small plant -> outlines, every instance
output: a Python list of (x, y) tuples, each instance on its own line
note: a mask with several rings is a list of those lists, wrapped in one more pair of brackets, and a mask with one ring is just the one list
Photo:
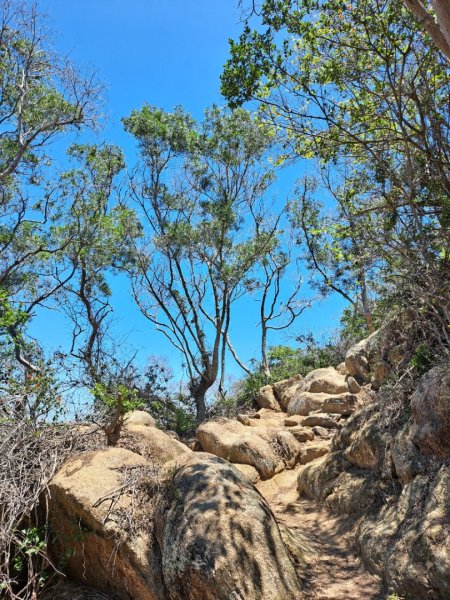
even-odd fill
[(432, 367), (434, 359), (434, 354), (430, 347), (426, 343), (421, 343), (416, 347), (415, 351), (411, 360), (411, 364), (416, 370), (419, 375), (422, 375), (426, 372)]
[(19, 539), (21, 539), (20, 543), (18, 544), (16, 553), (13, 559), (13, 568), (16, 573), (20, 573), (24, 568), (27, 561), (40, 554), (46, 545), (45, 533), (41, 528), (35, 527), (31, 527), (26, 529), (22, 529), (18, 534)]
[(107, 445), (114, 445), (116, 444), (125, 414), (129, 412), (143, 407), (143, 402), (139, 399), (137, 390), (121, 384), (114, 386), (107, 386), (101, 383), (96, 383), (91, 391), (94, 397), (97, 409), (102, 412), (107, 414), (108, 418), (106, 424), (102, 427), (107, 439)]

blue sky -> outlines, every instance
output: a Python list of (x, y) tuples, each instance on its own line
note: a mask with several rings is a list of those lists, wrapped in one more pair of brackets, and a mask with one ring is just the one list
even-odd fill
[[(54, 31), (55, 46), (63, 53), (67, 53), (76, 64), (94, 67), (105, 85), (104, 122), (96, 140), (116, 143), (122, 147), (130, 164), (135, 160), (135, 144), (123, 130), (119, 119), (147, 102), (169, 110), (180, 104), (197, 119), (201, 119), (204, 109), (211, 104), (224, 104), (219, 88), (219, 77), (228, 55), (228, 39), (237, 37), (241, 28), (236, 0), (127, 0), (41, 0), (41, 7), (46, 11)], [(120, 278), (113, 281), (115, 316), (115, 336), (125, 335), (131, 348), (138, 350), (142, 361), (146, 355), (164, 355), (178, 372), (178, 353), (139, 315), (130, 298), (126, 281)], [(252, 300), (248, 299), (239, 307), (231, 333), (235, 347), (245, 361), (258, 356), (257, 318), (252, 309)], [(328, 336), (337, 326), (343, 303), (335, 298), (317, 305), (296, 323), (295, 331), (304, 333), (312, 331), (318, 339)], [(67, 328), (62, 316), (40, 314), (33, 327), (33, 333), (45, 344), (54, 349), (67, 340)], [(305, 166), (299, 165), (282, 174), (274, 192), (281, 197), (289, 193), (295, 179), (304, 173)], [(285, 335), (271, 340), (274, 344), (288, 341)], [(232, 375), (238, 376), (241, 371), (230, 362)]]

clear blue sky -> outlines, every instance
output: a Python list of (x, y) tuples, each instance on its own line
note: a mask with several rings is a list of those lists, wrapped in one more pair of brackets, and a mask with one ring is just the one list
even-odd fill
[[(121, 145), (130, 163), (134, 160), (134, 143), (123, 131), (119, 120), (146, 102), (169, 110), (180, 104), (197, 119), (201, 119), (204, 109), (213, 103), (223, 104), (219, 89), (219, 77), (228, 55), (228, 39), (237, 36), (241, 28), (236, 0), (41, 0), (41, 6), (47, 13), (55, 33), (55, 44), (58, 50), (69, 55), (75, 63), (94, 67), (105, 86), (105, 121), (97, 138)], [(179, 363), (177, 353), (159, 333), (152, 330), (150, 324), (139, 315), (130, 298), (126, 283), (123, 279), (117, 279), (113, 286), (117, 335), (126, 334), (131, 347), (138, 349), (142, 360), (148, 355), (165, 355), (176, 370)], [(248, 300), (239, 307), (232, 330), (233, 343), (245, 361), (258, 356), (257, 316), (252, 312), (252, 299)], [(335, 298), (319, 304), (298, 321), (295, 330), (303, 333), (311, 331), (320, 339), (325, 337), (337, 327), (343, 303)], [(65, 343), (67, 327), (61, 318), (53, 314), (39, 316), (32, 330), (40, 340), (53, 348)], [(275, 192), (280, 195), (288, 194), (296, 177), (304, 174), (304, 167), (298, 166), (283, 174)], [(285, 334), (271, 340), (273, 344), (287, 342)], [(233, 375), (239, 375), (240, 371), (233, 366)]]

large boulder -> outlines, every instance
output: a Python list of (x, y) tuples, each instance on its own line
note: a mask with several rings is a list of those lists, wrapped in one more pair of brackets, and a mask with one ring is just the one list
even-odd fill
[(196, 433), (203, 450), (234, 463), (246, 464), (254, 466), (262, 479), (267, 479), (286, 468), (293, 468), (301, 456), (301, 446), (289, 430), (267, 427), (247, 427), (236, 421), (223, 418), (219, 418), (204, 423), (199, 426)]
[(443, 459), (450, 455), (450, 368), (434, 368), (423, 376), (411, 398), (412, 425), (411, 429), (412, 439), (419, 448), (423, 454)]
[(345, 367), (348, 374), (356, 379), (360, 383), (369, 383), (371, 376), (371, 368), (374, 368), (373, 362), (380, 336), (380, 332), (376, 331), (367, 338), (359, 342), (348, 350), (345, 357)]
[(167, 600), (301, 600), (302, 594), (298, 579), (276, 522), (268, 505), (258, 492), (234, 466), (219, 458), (202, 454), (194, 454), (173, 475), (172, 480), (156, 506), (156, 535), (162, 551), (162, 567), (167, 590)]
[(382, 505), (381, 510), (370, 515), (361, 522), (357, 537), (362, 557), (368, 566), (373, 570), (383, 574), (389, 589), (402, 597), (415, 598), (429, 598), (433, 600), (445, 600), (450, 597), (450, 531), (449, 527), (450, 485), (450, 470), (447, 465), (443, 465), (434, 476), (417, 475), (411, 482), (404, 486), (398, 498), (391, 498), (390, 502)]
[(297, 482), (297, 489), (300, 495), (303, 494), (311, 499), (318, 500), (324, 500), (333, 490), (336, 478), (350, 465), (341, 452), (334, 452), (323, 457), (303, 467), (299, 470)]
[(408, 484), (417, 475), (424, 472), (425, 468), (425, 461), (418, 448), (411, 438), (410, 424), (409, 420), (405, 425), (395, 436), (391, 448), (391, 454), (394, 467), (397, 476), (404, 485)]
[(293, 396), (297, 393), (303, 389), (304, 383), (304, 378), (299, 374), (291, 377), (287, 379), (274, 383), (272, 386), (275, 396), (279, 404), (283, 410), (287, 410), (288, 405)]
[(260, 388), (259, 393), (256, 399), (256, 402), (259, 408), (270, 409), (270, 410), (279, 411), (281, 410), (280, 406), (275, 396), (274, 391), (272, 385), (267, 385)]
[(149, 414), (143, 411), (135, 411), (130, 413), (126, 416), (116, 445), (130, 450), (141, 455), (150, 460), (152, 464), (162, 464), (180, 457), (191, 452), (190, 448), (172, 436), (161, 430), (156, 427), (154, 420)]
[(338, 422), (327, 413), (316, 413), (305, 417), (302, 422), (302, 427), (316, 427), (314, 426), (322, 427), (330, 429), (337, 429), (341, 426)]
[[(99, 589), (122, 600), (132, 597), (136, 600), (163, 600), (168, 597), (161, 574), (159, 549), (145, 526), (131, 535), (127, 531), (132, 505), (131, 483), (128, 490), (124, 487), (127, 476), (138, 471), (149, 469), (149, 464), (145, 458), (124, 448), (109, 447), (104, 449), (85, 453), (74, 457), (65, 463), (49, 484), (49, 523), (55, 535), (50, 548), (55, 563), (66, 571), (72, 581)], [(150, 480), (153, 476), (151, 470), (147, 476)], [(59, 558), (64, 556), (62, 565)]]
[(306, 392), (316, 393), (337, 394), (345, 393), (349, 391), (345, 376), (332, 367), (325, 368), (321, 368), (311, 371), (304, 379), (303, 390)]
[(335, 394), (322, 392), (313, 392), (303, 391), (294, 395), (289, 403), (287, 411), (289, 416), (296, 415), (301, 415), (306, 416), (315, 411), (334, 413), (344, 415), (350, 415), (361, 405), (362, 401), (357, 395), (346, 393)]
[(380, 408), (375, 404), (370, 404), (353, 413), (334, 438), (332, 444), (333, 450), (342, 451), (347, 460), (354, 465), (361, 468), (381, 471), (386, 454), (386, 450), (388, 443), (388, 435), (381, 427)]

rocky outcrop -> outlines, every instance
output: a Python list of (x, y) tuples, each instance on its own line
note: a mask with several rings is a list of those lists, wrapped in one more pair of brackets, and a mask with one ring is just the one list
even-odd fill
[(332, 367), (331, 367), (317, 369), (312, 371), (304, 378), (303, 391), (308, 392), (315, 393), (338, 394), (345, 393), (349, 391), (345, 376)]
[(267, 504), (251, 484), (232, 465), (219, 458), (202, 454), (193, 456), (174, 473), (171, 482), (158, 502), (156, 510), (156, 533), (159, 545), (162, 549), (162, 567), (164, 580), (168, 590), (167, 598), (173, 600), (227, 600), (234, 598), (253, 600), (299, 600), (302, 596), (296, 573), (280, 534), (277, 524)]
[(433, 456), (444, 459), (450, 456), (450, 368), (434, 368), (423, 376), (411, 399), (412, 424), (411, 429), (412, 439), (424, 455)]
[(429, 598), (442, 600), (450, 597), (450, 539), (448, 507), (450, 503), (450, 470), (448, 465), (444, 465), (433, 477), (418, 476), (405, 486), (397, 500), (382, 507), (380, 511), (367, 515), (360, 525), (357, 537), (361, 555), (371, 569), (382, 574), (391, 589), (400, 595), (413, 598)]
[[(298, 476), (298, 490), (300, 494), (323, 503), (332, 512), (339, 515), (351, 515), (356, 525), (354, 536), (361, 556), (370, 570), (382, 576), (389, 590), (403, 597), (443, 600), (450, 596), (450, 466), (449, 462), (450, 448), (450, 373), (448, 369), (435, 368), (422, 377), (411, 396), (411, 414), (405, 406), (395, 420), (390, 415), (389, 396), (368, 397), (370, 401), (354, 412), (335, 433), (331, 453), (302, 467)], [(360, 353), (353, 351), (352, 360), (345, 367), (362, 381), (366, 366), (366, 380), (373, 376), (364, 357), (375, 355), (375, 350), (368, 351), (366, 344), (360, 344)], [(314, 422), (312, 414), (301, 423)], [(357, 396), (365, 394), (364, 388)]]
[(353, 413), (361, 404), (361, 400), (357, 395), (348, 393), (336, 394), (332, 394), (324, 392), (302, 392), (295, 395), (289, 403), (287, 411), (288, 415), (301, 415), (305, 416), (312, 412), (317, 411), (324, 412), (335, 413), (347, 416)]
[(277, 428), (265, 427), (247, 427), (236, 421), (223, 418), (218, 418), (202, 424), (197, 430), (196, 434), (204, 451), (208, 452), (225, 459), (232, 463), (237, 463), (251, 465), (256, 469), (262, 479), (267, 479), (286, 468), (291, 468), (298, 462), (301, 452), (301, 447), (290, 431)]
[[(47, 600), (66, 598), (85, 600), (110, 597), (119, 600), (185, 600), (241, 598), (245, 600), (262, 599), (298, 599), (302, 597), (298, 578), (271, 511), (251, 482), (260, 479), (254, 467), (244, 465), (245, 474), (224, 460), (211, 455), (186, 451), (170, 461), (173, 439), (155, 428), (151, 422), (136, 414), (127, 423), (136, 436), (142, 433), (134, 427), (148, 427), (167, 437), (166, 444), (159, 447), (160, 456), (152, 462), (149, 458), (122, 447), (110, 447), (83, 453), (68, 460), (50, 483), (48, 499), (50, 528), (57, 534), (52, 539), (50, 551), (56, 565), (67, 573), (70, 581), (87, 587), (59, 586), (47, 592)], [(247, 431), (258, 431), (248, 426)]]

